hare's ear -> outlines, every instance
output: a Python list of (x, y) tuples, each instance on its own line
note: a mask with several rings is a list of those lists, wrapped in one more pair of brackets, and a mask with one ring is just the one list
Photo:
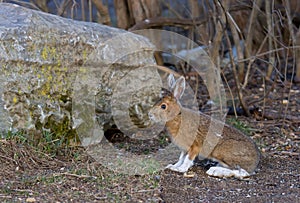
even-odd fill
[(168, 85), (170, 90), (173, 91), (176, 81), (173, 74), (170, 74), (168, 77)]
[(177, 100), (180, 99), (184, 92), (185, 88), (185, 80), (184, 76), (182, 76), (178, 79), (177, 80), (175, 84), (175, 86), (173, 90), (173, 94), (174, 96)]

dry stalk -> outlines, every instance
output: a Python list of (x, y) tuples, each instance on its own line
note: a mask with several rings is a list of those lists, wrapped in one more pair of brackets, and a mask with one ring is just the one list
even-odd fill
[(237, 71), (239, 82), (244, 80), (244, 70), (245, 70), (243, 62), (239, 62), (241, 60), (239, 59), (244, 59), (244, 52), (241, 43), (242, 38), (242, 34), (240, 29), (228, 11), (225, 12), (227, 17), (229, 26), (231, 31), (235, 47), (236, 47), (236, 49), (238, 64), (238, 71)]
[(258, 12), (262, 2), (262, 0), (254, 0), (252, 5), (252, 9), (249, 22), (249, 27), (247, 28), (247, 32), (245, 40), (245, 54), (246, 58), (249, 58), (252, 54), (253, 35), (253, 33), (254, 25), (257, 19)]
[(193, 19), (199, 16), (200, 16), (200, 9), (198, 0), (189, 0), (188, 3), (189, 1), (189, 5), (191, 12), (191, 16)]
[(58, 9), (57, 15), (62, 16), (63, 16), (64, 13), (69, 5), (70, 1), (66, 0), (63, 0), (63, 2), (59, 4), (57, 4), (57, 11)]
[[(230, 58), (230, 60), (233, 72), (234, 79), (237, 89), (237, 91), (240, 103), (247, 116), (250, 116), (249, 108), (244, 99), (241, 87), (240, 82), (239, 76), (236, 67), (234, 56), (233, 56), (231, 43), (227, 32), (225, 32), (225, 37), (227, 42)], [(228, 10), (224, 10), (224, 14), (226, 18), (227, 19), (228, 19), (227, 23), (228, 23), (233, 36), (234, 43), (237, 49), (237, 53), (238, 59), (243, 59), (244, 57), (242, 49), (240, 43), (240, 38), (241, 40), (240, 34), (241, 34), (239, 29), (232, 17), (229, 13)], [(239, 63), (239, 68), (243, 68), (243, 63)], [(217, 3), (221, 4), (220, 1)]]
[(237, 91), (240, 103), (247, 116), (248, 116), (252, 115), (250, 114), (248, 106), (245, 101), (243, 96), (242, 91), (239, 80), (237, 71), (236, 70), (236, 66), (234, 60), (233, 54), (232, 53), (232, 49), (230, 44), (230, 40), (227, 33), (225, 34), (228, 45), (229, 53), (230, 55), (230, 59), (232, 67), (234, 78), (237, 89)]
[[(267, 32), (268, 40), (268, 48), (269, 50), (273, 50), (273, 44), (274, 28), (273, 23), (274, 21), (271, 13), (271, 9), (272, 11), (274, 7), (274, 1), (272, 1), (272, 7), (270, 1), (265, 1), (266, 17), (267, 21), (267, 25), (268, 33)], [(274, 52), (270, 52), (269, 55), (269, 60), (267, 72), (267, 78), (271, 78), (271, 74), (272, 74), (275, 61), (275, 59)]]
[[(215, 18), (214, 18), (216, 30), (215, 32), (215, 36), (214, 36), (212, 45), (209, 51), (210, 53), (210, 57), (213, 62), (217, 67), (220, 71), (220, 60), (219, 51), (221, 46), (224, 29), (222, 25), (223, 24), (224, 26), (224, 23), (221, 23), (221, 21)], [(223, 22), (226, 21), (224, 14), (222, 17), (221, 16)], [(215, 17), (217, 15), (216, 13)]]
[[(71, 10), (71, 18), (74, 19), (74, 10), (77, 10), (78, 4), (77, 2), (73, 0), (72, 3), (73, 1), (73, 3), (70, 10)], [(75, 12), (76, 14), (76, 11)]]
[[(294, 81), (300, 83), (300, 48), (295, 47), (296, 55), (295, 54), (296, 58), (296, 73)], [(296, 45), (300, 46), (300, 29), (298, 29), (298, 31), (296, 35)]]
[(92, 0), (88, 0), (88, 4), (89, 16), (89, 21), (92, 22)]
[[(286, 14), (288, 22), (288, 26), (291, 40), (293, 48), (295, 46), (296, 42), (295, 33), (293, 27), (292, 19), (291, 17), (290, 2), (287, 0), (284, 1), (285, 6)], [(293, 53), (293, 63), (294, 63), (292, 67), (292, 74), (296, 73), (295, 72), (295, 63), (296, 55), (294, 50)], [(289, 104), (288, 102), (285, 107), (284, 118), (285, 121), (285, 117), (286, 117)], [(288, 101), (290, 101), (291, 93), (290, 89), (288, 92)], [(285, 68), (287, 73), (287, 61), (286, 63), (286, 67)], [(291, 77), (291, 82), (292, 84), (293, 77)], [(291, 89), (291, 86), (288, 87)]]
[[(251, 67), (253, 63), (257, 58), (255, 54), (254, 56), (250, 57), (252, 56), (248, 57), (249, 58), (248, 62), (249, 61), (247, 68), (246, 74), (244, 80), (244, 84), (243, 82), (242, 88), (245, 89), (248, 83), (248, 81), (250, 73)], [(257, 52), (258, 53), (260, 53), (266, 42), (267, 38), (267, 37), (266, 35)]]
[(235, 116), (237, 118), (236, 104), (235, 103), (234, 96), (231, 89), (229, 85), (226, 77), (223, 71), (221, 72), (227, 87), (228, 87), (229, 92), (232, 99), (232, 103)]
[(103, 4), (102, 1), (96, 0), (92, 0), (93, 3), (97, 9), (98, 17), (98, 22), (103, 24), (105, 25), (109, 25), (109, 26), (111, 25), (111, 21), (109, 13), (108, 7)]
[[(253, 28), (257, 18), (258, 12), (262, 2), (262, 0), (255, 0), (252, 5), (252, 9), (249, 22), (249, 27), (247, 28), (247, 32), (245, 40), (245, 58), (249, 58), (251, 57), (253, 53), (252, 49), (253, 39)], [(249, 60), (247, 67), (246, 74), (244, 77), (244, 82), (242, 88), (245, 88), (248, 82), (248, 80), (250, 72), (251, 67), (255, 59), (253, 58)], [(262, 43), (259, 49), (260, 51), (262, 48), (264, 43)], [(258, 52), (259, 54), (259, 51)]]
[(85, 21), (86, 21), (86, 17), (85, 14), (86, 16), (85, 11), (85, 0), (81, 0), (81, 8), (82, 20)]

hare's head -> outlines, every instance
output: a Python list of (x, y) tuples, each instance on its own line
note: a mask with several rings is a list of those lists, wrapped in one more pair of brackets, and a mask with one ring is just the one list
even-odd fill
[(171, 73), (168, 78), (168, 82), (169, 88), (172, 91), (164, 91), (162, 95), (161, 94), (161, 99), (151, 108), (148, 114), (150, 119), (155, 122), (166, 122), (174, 119), (181, 111), (181, 106), (179, 102), (180, 97), (182, 96), (185, 88), (185, 79), (182, 75), (177, 81)]

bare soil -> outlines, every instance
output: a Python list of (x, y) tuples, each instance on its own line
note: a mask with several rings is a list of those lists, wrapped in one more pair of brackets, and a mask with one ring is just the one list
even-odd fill
[[(272, 91), (265, 99), (254, 103), (259, 110), (250, 117), (241, 116), (237, 119), (250, 129), (250, 135), (256, 142), (262, 153), (262, 158), (257, 173), (246, 180), (238, 180), (233, 178), (221, 179), (207, 176), (205, 172), (207, 168), (200, 161), (189, 170), (193, 177), (185, 177), (181, 174), (168, 170), (140, 176), (121, 175), (116, 171), (111, 171), (95, 161), (80, 147), (73, 149), (63, 156), (52, 157), (24, 144), (20, 144), (10, 140), (0, 140), (0, 161), (1, 165), (0, 178), (0, 202), (258, 202), (300, 202), (300, 152), (299, 148), (300, 140), (300, 98), (300, 89), (299, 85), (277, 83), (275, 87), (276, 91)], [(263, 92), (259, 87), (254, 87), (255, 81), (253, 87), (248, 96), (253, 99), (263, 97)]]
[[(149, 175), (137, 176), (131, 176), (121, 175), (116, 172), (109, 170), (92, 160), (80, 150), (82, 156), (76, 160), (56, 160), (38, 153), (39, 158), (35, 157), (37, 154), (31, 154), (26, 157), (20, 158), (16, 161), (10, 160), (9, 152), (13, 154), (22, 154), (25, 150), (32, 151), (28, 149), (15, 150), (12, 143), (2, 141), (1, 150), (0, 195), (1, 202), (96, 202), (292, 202), (300, 202), (300, 178), (299, 167), (300, 163), (299, 156), (277, 155), (270, 153), (263, 153), (263, 157), (257, 174), (251, 177), (247, 180), (238, 180), (233, 178), (221, 179), (207, 176), (205, 173), (205, 168), (198, 165), (194, 166), (189, 173), (193, 174), (193, 177), (188, 178), (178, 173), (167, 170), (157, 173)], [(37, 163), (36, 160), (42, 160), (48, 163)]]

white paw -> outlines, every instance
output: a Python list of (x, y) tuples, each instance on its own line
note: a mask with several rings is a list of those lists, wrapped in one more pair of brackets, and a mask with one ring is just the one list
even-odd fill
[(189, 168), (185, 167), (182, 165), (173, 169), (175, 169), (175, 171), (183, 173), (188, 171)]
[(166, 169), (170, 169), (174, 167), (174, 165), (172, 164), (170, 164), (165, 167)]
[(180, 165), (177, 164), (177, 163), (174, 165), (170, 164), (165, 168), (167, 168), (171, 170), (184, 173), (184, 172), (188, 171), (188, 170), (192, 165), (193, 167), (193, 161), (191, 160), (189, 160), (188, 156), (186, 156), (182, 164)]
[(211, 175), (209, 176), (222, 177), (230, 177), (234, 175), (232, 171), (232, 170), (222, 167), (218, 167), (219, 166), (215, 167), (211, 167), (207, 172), (206, 170), (206, 174)]
[(239, 170), (233, 170), (235, 174), (234, 176), (237, 178), (241, 179), (249, 177), (250, 175), (246, 170), (242, 169), (237, 169)]
[(188, 170), (183, 168), (182, 167), (170, 164), (165, 168), (172, 170), (172, 171), (181, 172), (185, 172)]
[(170, 170), (178, 172), (183, 173), (188, 171), (188, 168), (183, 167), (179, 166), (178, 167), (173, 165), (174, 166), (172, 166), (167, 169), (171, 169)]
[(235, 177), (241, 179), (245, 178), (250, 176), (248, 172), (243, 169), (236, 170), (232, 170), (227, 168), (217, 166), (215, 167), (211, 167), (206, 173), (211, 176), (220, 177)]

